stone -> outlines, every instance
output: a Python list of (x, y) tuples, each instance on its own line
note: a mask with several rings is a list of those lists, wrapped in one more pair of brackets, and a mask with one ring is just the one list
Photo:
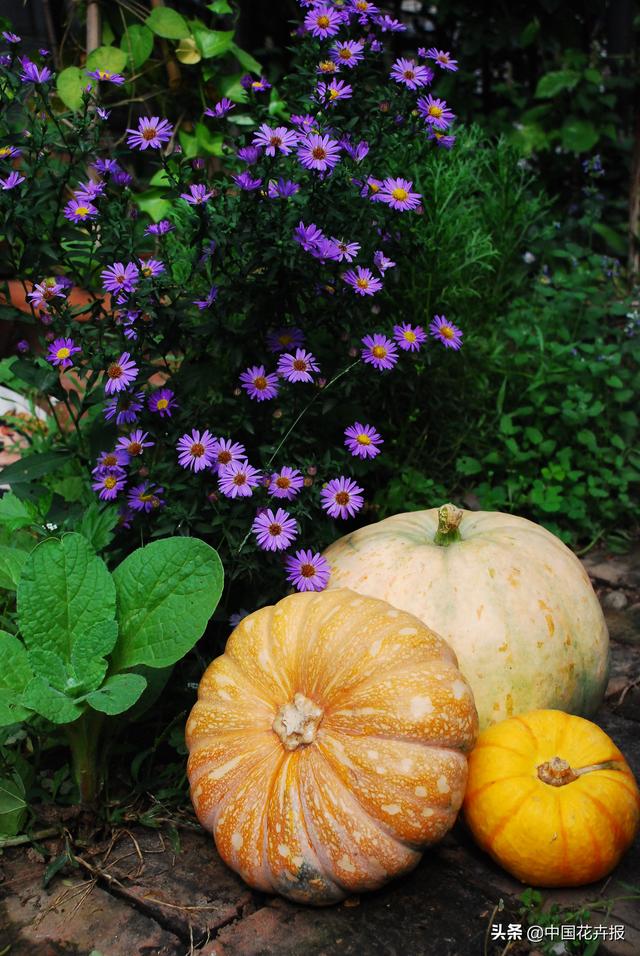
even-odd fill
[(607, 593), (602, 600), (603, 607), (618, 611), (623, 610), (628, 604), (628, 599), (626, 593), (621, 590), (614, 590)]

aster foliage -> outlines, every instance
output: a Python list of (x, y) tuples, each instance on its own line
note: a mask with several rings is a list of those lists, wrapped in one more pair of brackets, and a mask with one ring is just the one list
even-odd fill
[[(459, 349), (463, 334), (443, 316), (419, 315), (403, 293), (403, 270), (430, 216), (430, 174), (454, 143), (452, 110), (430, 92), (439, 68), (455, 71), (455, 61), (443, 51), (428, 52), (434, 69), (394, 45), (404, 26), (376, 4), (303, 1), (297, 65), (284, 92), (290, 113), (269, 111), (270, 80), (248, 75), (241, 83), (254, 126), (234, 126), (235, 104), (225, 97), (192, 120), (208, 124), (222, 143), (223, 162), (211, 173), (203, 160), (182, 155), (172, 123), (157, 114), (129, 118), (121, 147), (114, 153), (98, 95), (121, 82), (120, 75), (96, 69), (79, 111), (62, 117), (51, 106), (51, 71), (9, 53), (3, 64), (2, 172), (6, 174), (0, 197), (5, 232), (13, 237), (10, 268), (25, 280), (32, 316), (47, 343), (46, 357), (27, 359), (46, 393), (67, 403), (72, 430), (60, 422), (57, 440), (74, 451), (94, 492), (120, 519), (114, 549), (126, 552), (144, 534), (188, 533), (207, 538), (219, 548), (231, 580), (247, 574), (305, 590), (326, 587), (329, 571), (319, 551), (347, 521), (365, 512), (373, 490), (372, 463), (393, 442), (380, 411), (394, 375), (421, 374), (431, 349)], [(139, 171), (150, 169), (162, 198), (150, 223)], [(71, 285), (89, 290), (83, 306), (73, 304)], [(74, 375), (74, 390), (63, 387), (60, 375)]]

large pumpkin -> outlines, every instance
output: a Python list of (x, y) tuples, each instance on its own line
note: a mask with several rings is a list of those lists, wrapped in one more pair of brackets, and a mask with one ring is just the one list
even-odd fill
[(360, 529), (332, 544), (325, 553), (332, 570), (329, 587), (348, 587), (360, 593), (381, 598), (423, 620), (454, 648), (461, 670), (473, 688), (481, 728), (511, 716), (537, 708), (556, 708), (587, 717), (594, 713), (603, 697), (608, 675), (608, 634), (603, 614), (588, 577), (576, 556), (556, 536), (529, 520), (497, 512), (469, 512), (447, 505), (437, 509), (396, 515)]
[(640, 818), (640, 796), (634, 777), (621, 752), (603, 730), (589, 721), (554, 710), (540, 710), (502, 722), (483, 731), (470, 758), (468, 787), (464, 805), (465, 817), (479, 845), (512, 874), (530, 886), (576, 886), (599, 880), (608, 875), (635, 838)]
[(477, 718), (471, 690), (458, 671), (455, 655), (443, 640), (416, 619), (381, 601), (338, 590), (329, 592), (294, 594), (245, 618), (230, 636), (225, 653), (211, 663), (200, 682), (198, 698), (186, 725), (192, 803), (203, 826), (213, 832), (221, 857), (253, 887), (313, 904), (328, 904), (353, 893), (376, 888), (418, 864), (423, 847), (441, 838), (452, 825), (463, 800), (467, 776), (467, 754), (477, 734)]

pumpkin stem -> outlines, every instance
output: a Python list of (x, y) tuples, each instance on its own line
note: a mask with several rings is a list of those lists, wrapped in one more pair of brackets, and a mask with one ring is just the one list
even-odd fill
[(293, 701), (286, 704), (281, 707), (272, 724), (272, 729), (280, 738), (286, 750), (294, 750), (301, 746), (310, 744), (315, 739), (318, 727), (322, 719), (323, 711), (312, 701), (301, 693), (297, 692), (294, 697)]
[(553, 759), (538, 766), (537, 770), (539, 779), (552, 786), (559, 787), (574, 781), (584, 774), (595, 771), (609, 769), (621, 769), (618, 761), (606, 761), (596, 764), (589, 765), (576, 769), (572, 768), (567, 761), (559, 757), (554, 757)]
[(441, 506), (438, 510), (438, 526), (434, 541), (437, 545), (446, 547), (452, 543), (461, 540), (461, 536), (459, 530), (459, 526), (465, 512), (450, 503)]

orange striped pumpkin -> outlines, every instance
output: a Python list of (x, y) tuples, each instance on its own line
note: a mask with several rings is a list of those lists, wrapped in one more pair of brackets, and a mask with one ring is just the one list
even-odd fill
[(477, 734), (477, 716), (471, 690), (458, 671), (456, 657), (446, 643), (418, 620), (382, 601), (343, 590), (294, 594), (245, 618), (230, 636), (225, 653), (210, 664), (200, 683), (197, 701), (187, 721), (188, 770), (193, 804), (203, 826), (212, 832), (221, 857), (253, 887), (320, 906), (381, 885), (418, 864), (423, 848), (441, 838), (452, 826), (462, 802), (467, 778), (467, 754)]
[(483, 731), (470, 757), (468, 785), (464, 803), (464, 816), (478, 844), (512, 875), (531, 886), (578, 886), (604, 878), (615, 866), (634, 840), (640, 821), (640, 793), (632, 773), (619, 749), (602, 729), (586, 719), (555, 710), (538, 710), (504, 721)]

